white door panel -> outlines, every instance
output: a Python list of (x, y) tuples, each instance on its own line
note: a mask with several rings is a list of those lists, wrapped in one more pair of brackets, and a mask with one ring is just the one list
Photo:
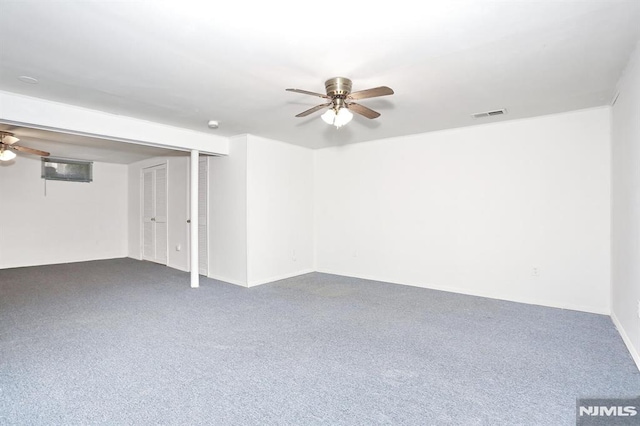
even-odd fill
[(166, 265), (168, 260), (167, 239), (168, 226), (167, 221), (167, 170), (166, 164), (143, 169), (143, 259), (148, 260)]

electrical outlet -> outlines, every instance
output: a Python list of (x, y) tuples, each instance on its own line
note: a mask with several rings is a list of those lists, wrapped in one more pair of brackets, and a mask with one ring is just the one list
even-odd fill
[(637, 312), (639, 319), (640, 317), (640, 300), (638, 300), (638, 307)]
[(176, 244), (175, 250), (177, 251), (181, 251), (181, 246), (179, 243), (177, 246)]
[(292, 261), (295, 262), (297, 261), (296, 251), (294, 250), (292, 250)]
[(539, 268), (537, 267), (533, 267), (531, 273), (533, 277), (538, 277), (539, 275)]

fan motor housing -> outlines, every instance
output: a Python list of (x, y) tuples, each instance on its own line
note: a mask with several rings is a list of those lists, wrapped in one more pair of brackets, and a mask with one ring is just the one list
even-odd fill
[(330, 79), (325, 82), (325, 86), (327, 95), (331, 97), (337, 97), (335, 96), (345, 97), (351, 92), (352, 86), (352, 82), (350, 79), (342, 77), (336, 77)]

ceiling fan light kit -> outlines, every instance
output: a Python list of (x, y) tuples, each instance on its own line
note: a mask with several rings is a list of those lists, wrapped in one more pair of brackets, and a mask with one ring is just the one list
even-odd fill
[(12, 133), (0, 131), (0, 161), (9, 161), (13, 160), (16, 156), (14, 151), (18, 151), (28, 153), (45, 157), (50, 155), (50, 153), (43, 151), (31, 148), (15, 145), (20, 139), (14, 136)]
[(334, 125), (337, 129), (348, 123), (352, 120), (353, 114), (346, 108), (344, 107), (339, 109), (337, 113), (334, 109), (330, 109), (321, 115), (322, 120), (329, 125)]
[(319, 97), (329, 100), (329, 102), (315, 106), (295, 116), (298, 117), (304, 117), (322, 109), (327, 107), (331, 109), (320, 116), (323, 121), (338, 128), (348, 123), (352, 120), (353, 116), (352, 112), (357, 113), (369, 119), (374, 119), (380, 116), (379, 113), (353, 101), (357, 100), (394, 94), (393, 90), (386, 86), (382, 86), (351, 93), (352, 83), (350, 79), (343, 77), (334, 77), (325, 82), (326, 95), (299, 89), (285, 89), (289, 91)]

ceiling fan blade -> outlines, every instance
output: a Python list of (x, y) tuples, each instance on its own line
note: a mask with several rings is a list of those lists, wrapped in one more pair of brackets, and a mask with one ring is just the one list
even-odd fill
[(331, 102), (323, 104), (319, 105), (318, 105), (305, 111), (301, 113), (296, 115), (296, 117), (304, 117), (313, 113), (319, 110), (332, 105), (332, 103)]
[(17, 151), (28, 153), (40, 156), (50, 156), (50, 153), (48, 152), (43, 151), (31, 148), (20, 146), (11, 146), (10, 148)]
[(11, 135), (8, 135), (6, 134), (2, 136), (2, 143), (9, 145), (12, 145), (19, 141), (19, 139)]
[(348, 109), (370, 119), (374, 119), (380, 116), (380, 113), (377, 112), (369, 108), (359, 104), (355, 103), (348, 103), (347, 105)]
[(330, 99), (330, 97), (325, 94), (322, 94), (308, 91), (299, 89), (293, 89), (289, 88), (291, 89), (286, 89), (286, 91), (294, 92), (297, 93), (310, 95), (328, 99)]
[(368, 89), (356, 92), (354, 92), (347, 96), (348, 99), (357, 100), (368, 98), (383, 96), (390, 95), (394, 94), (394, 91), (390, 88), (385, 86), (377, 87), (376, 88)]

